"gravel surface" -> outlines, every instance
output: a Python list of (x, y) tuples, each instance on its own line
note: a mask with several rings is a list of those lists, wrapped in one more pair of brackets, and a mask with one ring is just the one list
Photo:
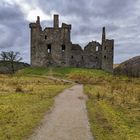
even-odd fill
[(54, 107), (51, 111), (50, 113), (47, 113), (42, 122), (42, 123), (39, 128), (36, 129), (34, 133), (29, 139), (30, 140), (93, 140), (92, 134), (91, 134), (88, 120), (86, 108), (86, 97), (83, 93), (83, 85), (74, 85), (74, 86), (70, 88), (65, 90), (55, 98), (55, 103)]

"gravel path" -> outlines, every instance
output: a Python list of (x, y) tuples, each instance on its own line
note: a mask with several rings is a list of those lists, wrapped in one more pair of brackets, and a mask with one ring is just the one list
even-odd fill
[(35, 130), (35, 133), (28, 139), (31, 140), (93, 140), (90, 130), (89, 125), (86, 108), (86, 97), (83, 93), (83, 86), (81, 85), (77, 85), (65, 90), (55, 98), (55, 103), (54, 107), (50, 113), (46, 114), (41, 126)]

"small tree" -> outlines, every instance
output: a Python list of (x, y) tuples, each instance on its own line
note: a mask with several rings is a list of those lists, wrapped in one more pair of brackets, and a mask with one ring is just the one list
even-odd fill
[(15, 62), (20, 62), (22, 59), (22, 57), (20, 57), (20, 53), (18, 52), (9, 51), (11, 52), (3, 52), (5, 51), (1, 52), (0, 57), (2, 61), (6, 61), (10, 62), (10, 69), (13, 74), (15, 71)]

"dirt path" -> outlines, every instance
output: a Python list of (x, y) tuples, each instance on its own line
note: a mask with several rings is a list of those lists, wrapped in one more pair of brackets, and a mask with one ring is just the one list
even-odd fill
[(29, 140), (93, 140), (90, 130), (89, 125), (86, 108), (86, 103), (85, 105), (86, 100), (86, 96), (83, 93), (83, 86), (81, 85), (76, 85), (72, 87), (63, 91), (60, 95), (56, 97), (55, 101), (55, 105), (51, 112), (45, 116), (44, 120), (43, 120), (42, 124), (35, 132), (31, 137)]

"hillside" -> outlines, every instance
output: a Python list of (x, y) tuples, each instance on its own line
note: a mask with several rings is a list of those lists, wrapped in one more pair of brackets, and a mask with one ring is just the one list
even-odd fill
[[(40, 109), (41, 102), (45, 103), (53, 96), (49, 95), (54, 92), (56, 95), (56, 89), (61, 90), (69, 86), (65, 83), (59, 82), (55, 80), (51, 82), (48, 78), (52, 77), (56, 77), (62, 79), (67, 79), (73, 81), (77, 83), (83, 84), (84, 89), (84, 93), (88, 96), (87, 104), (87, 108), (91, 130), (95, 139), (98, 140), (139, 140), (140, 134), (139, 132), (140, 128), (140, 114), (139, 110), (140, 106), (140, 79), (130, 77), (113, 75), (104, 71), (100, 70), (80, 68), (48, 68), (30, 67), (19, 71), (12, 77), (5, 77), (1, 76), (0, 83), (1, 81), (0, 94), (0, 102), (2, 102), (2, 123), (0, 118), (0, 123), (3, 124), (3, 131), (0, 135), (1, 136), (9, 137), (9, 134), (13, 139), (15, 138), (13, 134), (19, 133), (18, 140), (25, 136), (28, 136), (34, 126), (37, 126), (33, 119), (29, 124), (28, 121), (28, 115), (32, 119), (33, 115), (35, 119)], [(24, 113), (20, 108), (25, 102), (25, 109), (29, 109), (28, 113)], [(13, 110), (13, 108), (10, 108), (12, 100), (12, 105), (15, 105), (20, 107), (16, 110)], [(46, 107), (43, 107), (42, 114), (46, 112)], [(11, 122), (7, 121), (5, 114), (8, 114), (8, 120), (11, 119)], [(14, 133), (11, 134), (9, 130), (12, 127)], [(18, 114), (18, 123), (16, 120), (16, 114)], [(39, 117), (38, 122), (40, 121), (42, 117)], [(23, 127), (26, 131), (23, 134)], [(47, 89), (51, 86), (51, 90)], [(7, 108), (7, 102), (9, 106)], [(25, 123), (19, 126), (23, 122)], [(28, 128), (26, 127), (28, 123)], [(25, 97), (25, 101), (23, 100)], [(32, 106), (34, 107), (32, 110)], [(4, 127), (9, 126), (11, 127)]]
[(84, 85), (84, 93), (88, 96), (87, 107), (90, 123), (91, 128), (93, 135), (96, 140), (125, 140), (123, 139), (130, 140), (138, 140), (140, 136), (139, 132), (140, 128), (140, 120), (139, 116), (140, 116), (139, 110), (140, 106), (140, 94), (139, 96), (140, 89), (139, 85), (140, 85), (140, 78), (131, 78), (123, 76), (113, 76), (112, 74), (105, 72), (101, 70), (90, 69), (80, 68), (51, 68), (47, 69), (43, 68), (28, 68), (22, 70), (17, 74), (22, 75), (33, 75), (50, 76), (68, 79)]
[(121, 74), (129, 76), (140, 77), (140, 56), (135, 56), (137, 57), (134, 57), (122, 63), (117, 67), (114, 69), (114, 73), (117, 74)]
[(44, 78), (40, 76), (28, 76), (22, 75), (24, 76), (8, 75), (4, 74), (4, 75), (0, 74), (0, 140), (25, 140), (40, 123), (40, 122), (44, 116), (44, 115), (52, 106), (54, 102), (54, 97), (64, 90), (64, 89), (69, 87), (72, 85), (71, 84), (61, 81), (52, 80), (47, 78)]
[[(0, 61), (0, 73), (2, 74), (6, 74), (11, 73), (11, 66), (9, 61)], [(22, 62), (16, 62), (14, 63), (15, 71), (17, 71), (21, 69), (23, 69), (30, 66), (29, 64)]]

